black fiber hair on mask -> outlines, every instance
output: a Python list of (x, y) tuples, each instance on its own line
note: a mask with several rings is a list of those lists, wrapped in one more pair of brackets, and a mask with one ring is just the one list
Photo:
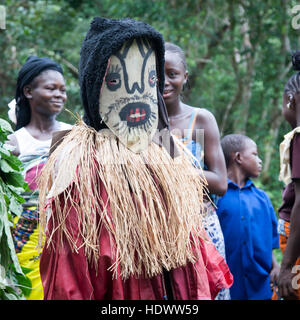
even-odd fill
[[(98, 131), (106, 127), (105, 123), (103, 122), (99, 113), (99, 102), (100, 92), (105, 75), (109, 57), (121, 49), (122, 45), (127, 41), (136, 38), (146, 38), (151, 42), (156, 54), (158, 83), (158, 91), (163, 95), (164, 83), (164, 41), (162, 35), (149, 25), (142, 22), (127, 18), (118, 20), (95, 17), (92, 22), (89, 30), (82, 44), (79, 68), (79, 80), (81, 92), (81, 98), (85, 112), (84, 119), (85, 123)], [(158, 129), (168, 128), (168, 121), (167, 112), (162, 99), (159, 99), (159, 120)]]
[(25, 126), (30, 122), (31, 114), (30, 106), (28, 101), (23, 92), (24, 87), (29, 84), (38, 76), (44, 71), (48, 70), (52, 70), (57, 71), (63, 74), (63, 70), (59, 64), (47, 57), (41, 57), (31, 56), (27, 58), (25, 63), (20, 70), (18, 75), (15, 98), (16, 102), (16, 116), (17, 120), (16, 129), (17, 130)]

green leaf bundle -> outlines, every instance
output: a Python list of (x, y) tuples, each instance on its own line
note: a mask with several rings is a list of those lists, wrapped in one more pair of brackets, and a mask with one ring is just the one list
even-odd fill
[(21, 194), (29, 189), (22, 174), (22, 165), (21, 161), (11, 153), (10, 148), (6, 143), (8, 135), (13, 132), (12, 128), (8, 122), (0, 118), (0, 300), (9, 300), (24, 299), (30, 285), (19, 263), (16, 253), (11, 233), (11, 228), (13, 224), (13, 216), (20, 216), (22, 212), (22, 204), (24, 200)]

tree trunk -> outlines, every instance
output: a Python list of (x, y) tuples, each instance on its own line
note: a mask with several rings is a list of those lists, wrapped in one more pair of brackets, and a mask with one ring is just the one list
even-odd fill
[[(268, 136), (268, 140), (266, 141), (264, 149), (265, 149), (264, 158), (263, 168), (261, 177), (263, 183), (267, 183), (270, 178), (270, 167), (274, 152), (279, 152), (278, 149), (279, 148), (276, 144), (280, 127), (284, 120), (280, 112), (279, 111), (273, 120), (273, 121), (270, 128)], [(273, 106), (277, 106), (277, 100)]]

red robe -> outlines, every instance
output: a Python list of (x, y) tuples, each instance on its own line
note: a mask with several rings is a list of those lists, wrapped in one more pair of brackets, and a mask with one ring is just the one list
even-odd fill
[[(133, 276), (125, 280), (120, 279), (120, 268), (117, 269), (117, 277), (113, 277), (113, 272), (108, 270), (115, 261), (115, 247), (107, 230), (103, 226), (100, 233), (100, 254), (97, 269), (89, 262), (82, 246), (76, 253), (67, 240), (63, 237), (63, 245), (61, 244), (59, 232), (55, 232), (49, 246), (47, 247), (48, 236), (52, 232), (55, 219), (55, 208), (52, 204), (52, 213), (54, 219), (50, 219), (47, 226), (46, 241), (41, 257), (40, 268), (41, 276), (44, 289), (44, 299), (49, 300), (143, 300), (166, 299), (166, 291), (163, 273), (148, 279), (141, 277), (137, 278)], [(170, 275), (172, 290), (174, 299), (181, 300), (214, 299), (220, 289), (232, 286), (233, 278), (225, 261), (211, 242), (201, 240), (200, 248), (195, 249), (198, 259), (194, 264), (190, 262), (185, 266), (171, 270)], [(66, 225), (75, 238), (78, 234), (77, 212), (72, 207), (66, 219)], [(102, 185), (101, 194), (105, 202), (107, 198), (106, 191)], [(79, 235), (76, 243), (78, 247), (83, 243)]]

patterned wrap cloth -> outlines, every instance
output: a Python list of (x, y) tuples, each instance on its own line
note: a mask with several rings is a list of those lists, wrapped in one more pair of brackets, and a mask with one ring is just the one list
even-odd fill
[[(223, 235), (218, 217), (216, 211), (215, 204), (217, 201), (217, 196), (212, 194), (211, 193), (210, 197), (212, 201), (207, 200), (205, 203), (207, 210), (207, 214), (203, 222), (205, 230), (212, 242), (215, 246), (218, 251), (226, 261), (225, 252), (225, 244)], [(204, 163), (204, 151), (202, 146), (200, 142), (197, 142), (192, 139), (192, 135), (197, 115), (197, 110), (194, 110), (191, 116), (187, 132), (189, 134), (181, 139), (181, 140), (186, 147), (194, 156), (198, 161), (203, 169), (207, 169), (207, 167)], [(215, 300), (230, 300), (230, 289), (223, 289), (219, 291), (219, 292)]]
[(39, 175), (47, 159), (46, 153), (42, 154), (37, 154), (22, 160), (24, 169), (25, 179), (32, 191), (25, 193), (23, 196), (26, 201), (23, 205), (23, 211), (20, 217), (15, 217), (14, 222), (14, 226), (12, 232), (15, 247), (19, 263), (26, 273), (26, 276), (30, 279), (32, 287), (30, 295), (26, 298), (29, 300), (43, 300), (43, 289), (40, 276), (39, 265), (41, 252), (39, 252), (37, 248), (39, 233), (38, 223), (39, 219), (38, 202), (38, 194), (36, 177)]

